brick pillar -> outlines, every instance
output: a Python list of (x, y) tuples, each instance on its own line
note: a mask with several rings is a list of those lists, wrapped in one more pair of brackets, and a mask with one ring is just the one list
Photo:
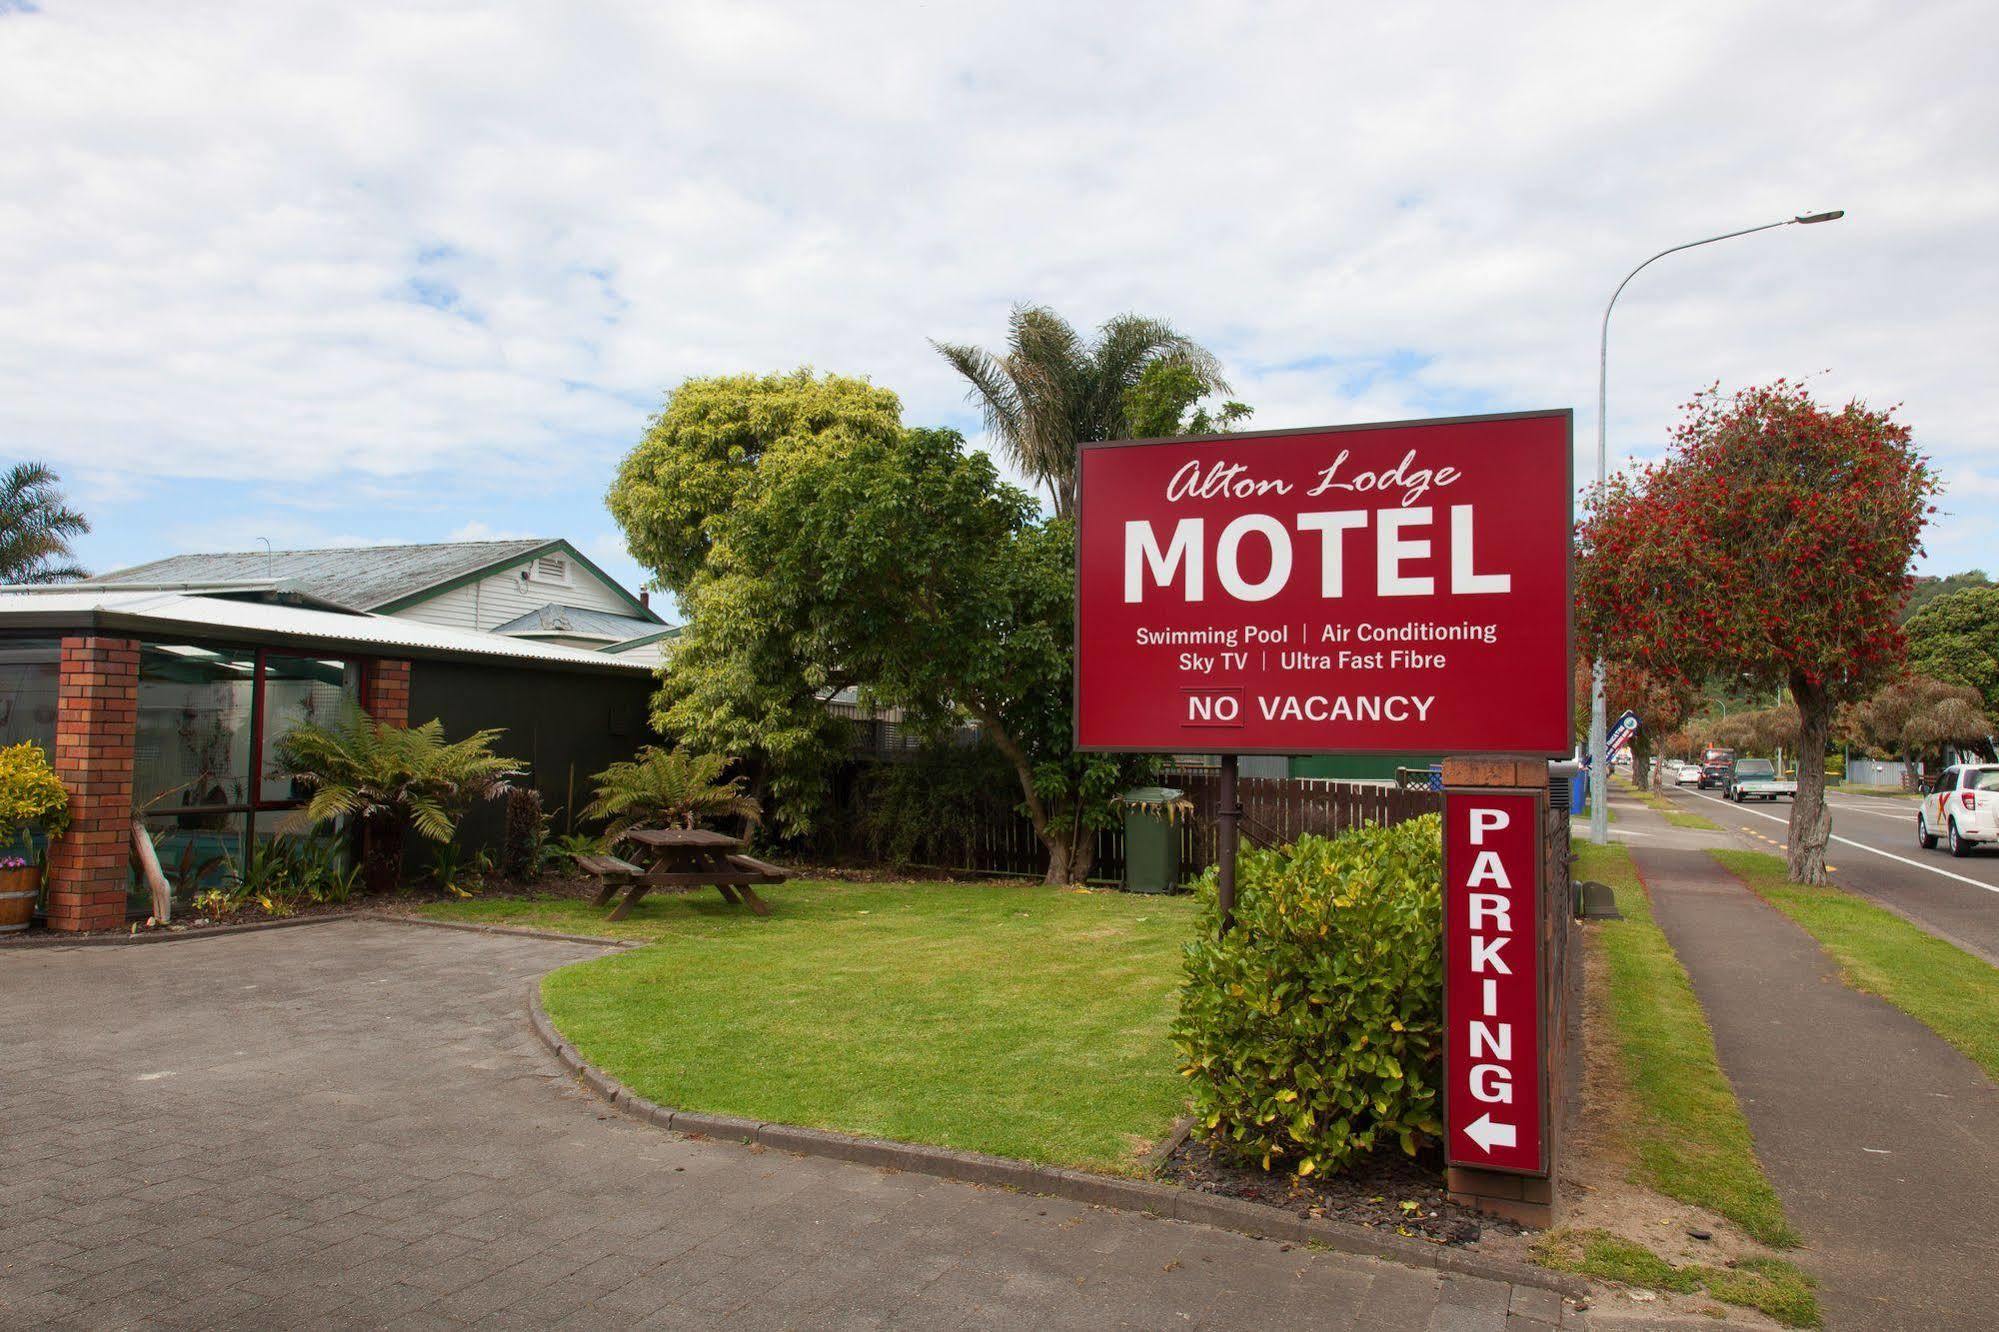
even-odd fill
[(48, 868), (47, 919), (51, 929), (66, 931), (117, 929), (125, 923), (133, 800), (133, 757), (136, 720), (139, 643), (129, 639), (82, 635), (62, 640), (54, 769), (70, 792), (71, 829), (51, 849)]
[(381, 660), (373, 662), (367, 673), (361, 706), (377, 722), (403, 727), (409, 724), (411, 662), (404, 660)]

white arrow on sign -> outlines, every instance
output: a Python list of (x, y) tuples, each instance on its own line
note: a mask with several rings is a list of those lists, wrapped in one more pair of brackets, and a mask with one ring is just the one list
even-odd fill
[(1517, 1131), (1515, 1125), (1493, 1121), (1487, 1112), (1465, 1127), (1464, 1132), (1485, 1152), (1490, 1153), (1495, 1146), (1513, 1147), (1517, 1145)]

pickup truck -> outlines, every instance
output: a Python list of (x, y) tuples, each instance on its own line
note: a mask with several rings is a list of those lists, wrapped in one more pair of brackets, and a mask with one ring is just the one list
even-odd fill
[(1776, 800), (1779, 796), (1795, 800), (1797, 789), (1795, 780), (1782, 779), (1769, 759), (1737, 759), (1732, 767), (1724, 793), (1725, 797), (1739, 803), (1752, 799)]

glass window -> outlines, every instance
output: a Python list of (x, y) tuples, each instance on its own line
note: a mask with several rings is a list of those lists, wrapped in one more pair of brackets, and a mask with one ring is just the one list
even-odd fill
[[(223, 886), (241, 859), (247, 814), (239, 812), (199, 816), (151, 815), (144, 820), (163, 874), (172, 890), (177, 916), (200, 890)], [(151, 909), (150, 888), (135, 866), (130, 883), (130, 905), (147, 914)]]
[[(280, 741), (301, 723), (335, 724), (359, 695), (360, 663), (251, 649), (146, 642), (141, 648), (134, 758), (134, 803), (154, 840), (162, 870), (182, 905), (203, 889), (223, 885), (245, 868), (245, 844), (267, 847), (284, 832), (284, 811), (303, 797), (290, 781), (270, 773)], [(344, 842), (335, 834), (312, 839), (284, 837), (286, 845), (344, 864)], [(131, 906), (142, 913), (150, 908), (150, 892), (139, 873), (132, 874)], [(55, 664), (50, 666), (51, 741)]]
[[(247, 805), (255, 666), (254, 652), (167, 644), (148, 644), (142, 648), (138, 686), (134, 765), (134, 804), (152, 814), (178, 810), (214, 810)], [(185, 828), (220, 828), (225, 821), (187, 813), (177, 817)]]
[(359, 697), (359, 666), (337, 660), (270, 655), (265, 658), (262, 777), (259, 799), (263, 802), (289, 803), (304, 798), (288, 778), (272, 773), (279, 742), (294, 728), (307, 722), (333, 726)]
[(60, 657), (60, 641), (52, 639), (0, 639), (0, 746), (36, 741), (52, 756), (54, 751)]
[(1999, 768), (1980, 768), (1966, 771), (1964, 785), (1965, 789), (1984, 790), (1999, 790)]

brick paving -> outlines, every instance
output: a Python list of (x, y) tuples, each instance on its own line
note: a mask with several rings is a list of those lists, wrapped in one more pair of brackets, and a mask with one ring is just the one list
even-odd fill
[(9, 1327), (495, 1327), (1110, 1328), (1538, 1329), (1579, 1323), (1551, 1293), (1250, 1239), (1224, 1231), (854, 1165), (673, 1136), (614, 1115), (563, 1076), (523, 1022), (529, 979), (596, 950), (560, 942), (344, 922), (147, 947), (0, 950), (0, 1007), (11, 1023), (0, 1078), (0, 1324)]

